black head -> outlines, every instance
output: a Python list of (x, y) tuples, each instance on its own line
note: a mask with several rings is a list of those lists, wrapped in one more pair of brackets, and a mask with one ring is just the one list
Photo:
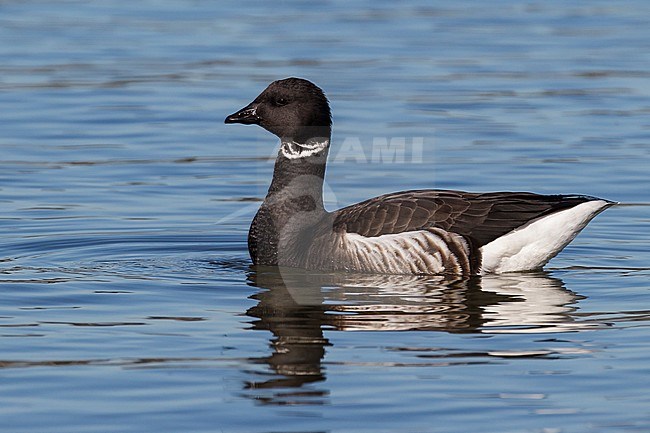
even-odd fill
[(321, 89), (309, 81), (301, 78), (286, 78), (272, 83), (250, 104), (225, 119), (225, 123), (257, 124), (284, 140), (305, 143), (310, 139), (319, 138), (329, 138), (331, 130), (331, 115), (328, 100)]

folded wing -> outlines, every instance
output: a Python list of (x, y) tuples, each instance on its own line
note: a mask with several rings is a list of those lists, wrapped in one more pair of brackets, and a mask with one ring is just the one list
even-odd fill
[(370, 237), (436, 228), (469, 238), (480, 247), (534, 220), (594, 199), (588, 196), (568, 195), (542, 195), (518, 192), (475, 193), (447, 190), (414, 190), (383, 195), (339, 210), (334, 213), (333, 230), (337, 232), (355, 233), (363, 236)]

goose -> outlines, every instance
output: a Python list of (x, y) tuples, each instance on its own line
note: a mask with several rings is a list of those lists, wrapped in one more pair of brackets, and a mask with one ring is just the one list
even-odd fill
[(563, 249), (598, 214), (616, 202), (583, 195), (543, 195), (527, 192), (497, 192), (477, 193), (449, 190), (413, 190), (385, 194), (329, 213), (323, 205), (323, 185), (331, 137), (331, 113), (328, 99), (320, 88), (308, 80), (291, 77), (273, 82), (248, 105), (225, 118), (225, 124), (256, 124), (280, 138), (280, 144), (268, 193), (252, 221), (248, 235), (248, 249), (254, 265), (283, 266), (318, 271), (400, 274), (441, 274), (474, 275), (539, 270)]

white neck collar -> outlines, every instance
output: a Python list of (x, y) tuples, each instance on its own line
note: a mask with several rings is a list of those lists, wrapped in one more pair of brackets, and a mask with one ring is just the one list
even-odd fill
[(326, 149), (329, 145), (329, 140), (322, 141), (315, 141), (307, 143), (299, 143), (291, 141), (282, 142), (280, 148), (281, 153), (288, 159), (297, 159), (312, 156)]

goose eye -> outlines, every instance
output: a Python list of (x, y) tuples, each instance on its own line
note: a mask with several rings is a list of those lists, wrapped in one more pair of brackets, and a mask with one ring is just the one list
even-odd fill
[(274, 100), (274, 104), (277, 106), (283, 106), (288, 104), (288, 100), (285, 98), (281, 97)]

